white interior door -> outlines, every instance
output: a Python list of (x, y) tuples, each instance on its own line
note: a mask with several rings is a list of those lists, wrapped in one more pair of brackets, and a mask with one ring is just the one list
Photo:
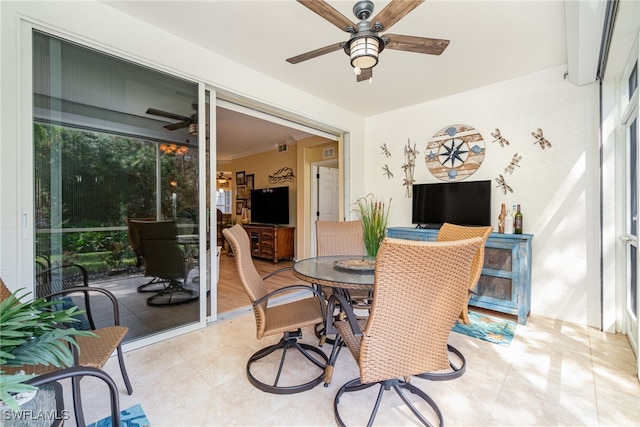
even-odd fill
[(312, 215), (311, 224), (311, 253), (314, 257), (316, 253), (315, 225), (316, 220), (331, 221), (339, 221), (339, 171), (337, 167), (328, 166), (314, 165), (312, 168), (312, 198), (311, 211)]

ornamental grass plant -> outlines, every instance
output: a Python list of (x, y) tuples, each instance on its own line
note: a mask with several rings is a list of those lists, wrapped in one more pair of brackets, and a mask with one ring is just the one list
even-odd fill
[(356, 200), (356, 210), (362, 222), (364, 243), (368, 255), (375, 257), (379, 247), (386, 234), (387, 224), (390, 210), (391, 198), (387, 204), (378, 200), (370, 193)]
[(59, 305), (61, 301), (47, 301), (43, 298), (26, 301), (27, 292), (19, 296), (16, 292), (0, 303), (0, 401), (14, 410), (18, 410), (18, 404), (15, 398), (16, 393), (35, 391), (36, 387), (24, 383), (34, 376), (21, 373), (7, 373), (6, 367), (21, 367), (29, 365), (51, 365), (59, 368), (73, 366), (74, 358), (71, 346), (78, 348), (75, 335), (96, 336), (93, 332), (64, 327), (74, 322), (79, 322), (77, 316), (85, 312), (74, 306), (57, 312), (52, 306)]

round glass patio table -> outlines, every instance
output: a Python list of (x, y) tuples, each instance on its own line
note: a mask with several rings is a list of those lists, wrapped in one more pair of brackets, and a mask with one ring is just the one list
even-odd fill
[(374, 273), (373, 269), (362, 269), (356, 268), (352, 269), (337, 267), (336, 262), (343, 262), (349, 260), (375, 262), (375, 257), (341, 255), (343, 256), (333, 256), (313, 257), (297, 261), (293, 266), (293, 275), (302, 280), (319, 285), (352, 290), (360, 289), (363, 290), (373, 290), (374, 280)]

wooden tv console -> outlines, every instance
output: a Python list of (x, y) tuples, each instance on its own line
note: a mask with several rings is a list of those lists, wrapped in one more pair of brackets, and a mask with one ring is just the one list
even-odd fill
[(271, 259), (275, 264), (281, 259), (293, 259), (294, 255), (294, 233), (295, 227), (266, 225), (252, 224), (242, 226), (250, 238), (251, 252), (252, 256), (257, 257)]

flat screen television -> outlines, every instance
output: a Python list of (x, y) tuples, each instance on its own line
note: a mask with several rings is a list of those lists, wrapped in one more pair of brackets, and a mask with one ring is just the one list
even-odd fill
[(412, 223), (425, 228), (438, 228), (445, 222), (461, 225), (478, 226), (486, 226), (491, 225), (491, 180), (479, 181), (424, 184), (413, 184)]
[(279, 225), (284, 224), (289, 224), (289, 187), (276, 187), (274, 188), (267, 188), (251, 190), (251, 223)]

